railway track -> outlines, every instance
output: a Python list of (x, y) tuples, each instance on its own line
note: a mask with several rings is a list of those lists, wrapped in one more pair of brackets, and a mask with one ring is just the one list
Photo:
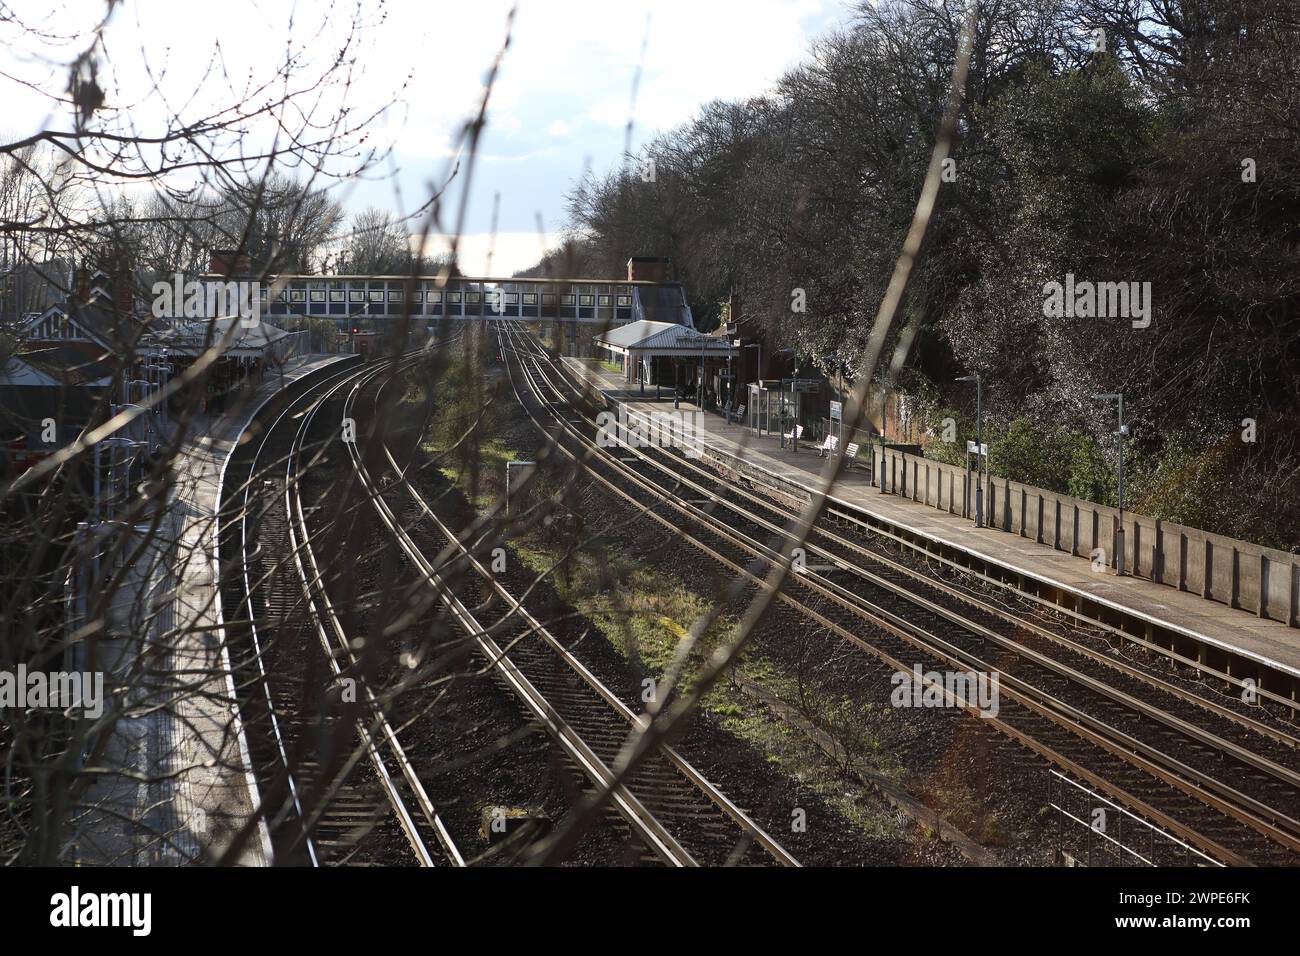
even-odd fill
[[(639, 766), (627, 781), (614, 786), (618, 754), (639, 720), (637, 715), (511, 594), (509, 576), (494, 576), (438, 516), (411, 481), (387, 444), (380, 449), (389, 470), (375, 479), (355, 443), (348, 448), (357, 475), (383, 523), (487, 663), (516, 698), (527, 716), (538, 723), (585, 781), (589, 805), (607, 789), (613, 807), (645, 849), (643, 859), (673, 866), (778, 865), (797, 866), (797, 860), (670, 746)], [(433, 561), (411, 531), (415, 523), (404, 519), (388, 498), (405, 493), (421, 524), (443, 543)], [(366, 382), (358, 381), (352, 386), (343, 414), (356, 420), (355, 404), (361, 400)], [(504, 610), (489, 621), (486, 609), (496, 607)]]
[(363, 685), (352, 705), (331, 694), (349, 661), (347, 641), (322, 589), (297, 489), (304, 440), (316, 414), (340, 388), (361, 372), (350, 369), (327, 375), (304, 394), (257, 418), (260, 440), (239, 442), (226, 471), (238, 484), (223, 492), (222, 565), (236, 570), (222, 576), (223, 603), (249, 748), (277, 864), (338, 865), (464, 864), (369, 688)]
[[(815, 527), (805, 546), (810, 568), (788, 578), (781, 599), (897, 670), (909, 671), (919, 652), (928, 665), (1001, 674), (1003, 712), (988, 723), (1221, 863), (1292, 862), (1300, 843), (1293, 737), (1128, 667), (1121, 680), (1108, 682), (1065, 659), (1071, 654), (1087, 658), (1043, 626), (1014, 619), (1002, 609), (934, 581), (823, 527)], [(677, 455), (620, 443), (619, 453), (633, 456), (629, 462), (598, 448), (592, 436), (597, 424), (584, 414), (573, 420), (580, 392), (544, 351), (511, 327), (501, 330), (503, 352), (512, 356), (511, 381), (520, 404), (544, 434), (543, 417), (559, 427), (550, 432), (559, 448), (605, 486), (755, 585), (762, 583), (752, 564), (789, 560), (782, 551), (794, 513), (730, 483)], [(1176, 704), (1166, 710), (1144, 699), (1150, 693)], [(1030, 648), (1024, 641), (1025, 632), (1052, 650)], [(673, 522), (657, 512), (660, 506), (681, 517)], [(523, 387), (514, 379), (517, 363)]]
[[(1244, 776), (1240, 788), (1249, 787), (1256, 811), (1286, 826), (1293, 836), (1300, 830), (1293, 817), (1300, 794), (1300, 772), (1296, 772), (1298, 739), (1273, 725), (1266, 724), (1086, 647), (1035, 621), (1025, 621), (979, 596), (939, 580), (822, 525), (814, 523), (805, 545), (808, 560), (824, 562), (817, 570), (824, 579), (845, 585), (871, 609), (885, 615), (884, 604), (901, 600), (910, 607), (909, 618), (954, 640), (963, 640), (973, 666), (981, 664), (973, 655), (1001, 652), (998, 666), (1005, 677), (1008, 663), (1028, 666), (1036, 683), (1053, 686), (1053, 692), (1116, 720), (1128, 712), (1150, 722), (1143, 732), (1150, 741), (1170, 749), (1199, 745), (1199, 752), (1230, 758)], [(643, 459), (656, 458), (660, 473), (672, 477), (672, 491), (701, 495), (752, 528), (750, 539), (781, 536), (796, 516), (792, 510), (728, 482), (690, 460), (643, 448), (633, 450)], [(1105, 682), (1082, 669), (1099, 665), (1112, 673)], [(1213, 778), (1196, 781), (1210, 790), (1218, 788)]]

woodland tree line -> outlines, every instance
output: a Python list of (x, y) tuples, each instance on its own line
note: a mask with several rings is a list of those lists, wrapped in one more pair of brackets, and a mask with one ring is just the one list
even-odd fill
[[(1018, 480), (1114, 502), (1114, 408), (1090, 397), (1122, 390), (1132, 433), (1126, 444), (1126, 504), (1135, 510), (1288, 549), (1300, 546), (1300, 314), (1300, 9), (1290, 0), (1000, 0), (980, 4), (979, 29), (951, 167), (900, 325), (917, 331), (897, 380), (936, 436), (949, 414), (962, 423), (957, 443), (930, 442), (927, 454), (956, 459), (973, 433), (974, 389), (953, 379), (976, 370), (984, 377), (993, 470)], [(854, 369), (916, 202), (942, 110), (965, 5), (953, 0), (884, 0), (859, 5), (841, 28), (817, 40), (767, 97), (712, 104), (608, 173), (588, 175), (569, 195), (571, 241), (535, 269), (608, 276), (632, 254), (670, 255), (701, 325), (711, 326), (731, 294), (776, 347), (792, 348), (829, 374)], [(1069, 275), (1092, 282), (1151, 283), (1152, 324), (1136, 329), (1127, 318), (1045, 318), (1043, 285)], [(806, 291), (807, 311), (790, 309), (795, 288)]]

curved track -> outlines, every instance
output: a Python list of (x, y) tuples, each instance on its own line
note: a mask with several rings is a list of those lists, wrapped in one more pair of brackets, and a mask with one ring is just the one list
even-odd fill
[(243, 440), (232, 455), (230, 473), (240, 484), (223, 495), (222, 564), (235, 572), (223, 575), (223, 598), (245, 725), (277, 864), (331, 865), (464, 863), (369, 688), (359, 681), (354, 701), (340, 689), (352, 652), (322, 588), (314, 552), (306, 529), (297, 485), (307, 434), (318, 412), (347, 383), (374, 370), (352, 368), (323, 375), (305, 393), (258, 415), (246, 435), (261, 433), (260, 441)]
[[(637, 716), (509, 592), (504, 582), (486, 568), (452, 530), (438, 518), (418, 490), (406, 478), (390, 447), (381, 448), (389, 472), (377, 482), (356, 443), (347, 448), (357, 475), (383, 523), (488, 664), (495, 669), (528, 715), (540, 724), (567, 759), (587, 780), (590, 802), (614, 782), (617, 756), (626, 737), (637, 727)], [(641, 766), (628, 782), (614, 786), (609, 796), (615, 809), (654, 859), (670, 866), (775, 864), (797, 866), (796, 859), (673, 749), (664, 747), (663, 752)], [(386, 496), (400, 485), (426, 523), (446, 542), (442, 552), (431, 561)], [(343, 414), (356, 420), (354, 405), (362, 400), (363, 387), (377, 376), (353, 383)], [(488, 594), (506, 609), (495, 620), (480, 621)]]

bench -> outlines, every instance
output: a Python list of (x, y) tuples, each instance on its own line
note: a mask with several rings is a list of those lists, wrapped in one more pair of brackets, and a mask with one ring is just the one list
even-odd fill
[[(817, 448), (819, 457), (826, 457), (834, 453), (838, 448), (838, 436), (828, 434), (822, 444)], [(849, 442), (846, 447), (843, 462), (844, 468), (851, 468), (860, 449), (860, 443)]]
[(792, 432), (783, 434), (783, 438), (788, 439), (796, 439), (801, 438), (804, 430), (803, 425), (796, 425)]

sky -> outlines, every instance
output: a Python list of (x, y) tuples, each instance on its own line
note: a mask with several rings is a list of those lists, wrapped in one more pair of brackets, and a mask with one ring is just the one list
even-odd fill
[[(812, 39), (849, 17), (847, 0), (519, 0), (510, 47), (505, 54), (473, 180), (461, 249), (462, 267), (470, 273), (486, 271), (489, 245), (493, 245), (492, 274), (506, 274), (533, 264), (564, 228), (564, 196), (589, 166), (600, 173), (618, 165), (630, 112), (634, 120), (633, 147), (688, 119), (707, 101), (759, 95), (802, 56)], [(369, 142), (394, 146), (390, 159), (370, 174), (332, 187), (350, 213), (370, 205), (410, 211), (448, 171), (459, 129), (478, 109), (487, 69), (501, 46), (512, 0), (392, 0), (381, 7), (367, 2), (356, 70), (346, 94), (354, 116), (379, 111)], [(121, 106), (144, 131), (168, 110), (185, 114), (241, 96), (249, 76), (266, 76), (290, 49), (309, 68), (322, 68), (342, 43), (354, 0), (291, 3), (286, 0), (225, 0), (215, 5), (165, 0), (129, 0), (114, 11), (103, 33), (112, 71), (100, 79), (112, 105)], [(0, 26), (0, 88), (7, 89), (3, 132), (10, 136), (41, 128), (55, 109), (48, 94), (63, 92), (70, 60), (83, 48), (103, 6), (83, 0), (52, 11), (50, 4), (21, 1), (14, 6), (29, 25), (38, 24), (45, 37), (17, 36)], [(642, 71), (633, 112), (630, 99), (639, 63)], [(500, 195), (495, 241), (491, 240), (494, 201)]]

